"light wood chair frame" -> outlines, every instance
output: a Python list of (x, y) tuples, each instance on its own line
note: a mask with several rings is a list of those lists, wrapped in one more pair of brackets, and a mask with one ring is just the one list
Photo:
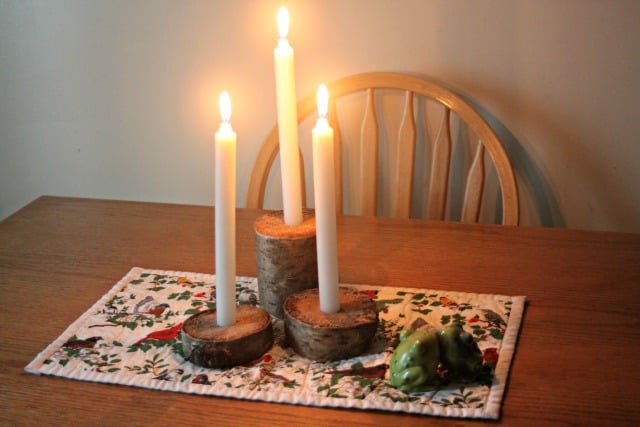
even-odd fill
[[(366, 166), (360, 169), (360, 215), (376, 215), (377, 203), (378, 132), (374, 91), (380, 89), (393, 89), (405, 92), (404, 112), (398, 135), (399, 141), (398, 163), (396, 181), (397, 190), (392, 201), (392, 216), (408, 218), (411, 211), (411, 200), (413, 188), (413, 169), (416, 140), (416, 130), (413, 103), (414, 94), (435, 100), (445, 107), (440, 133), (434, 143), (427, 214), (427, 219), (444, 219), (448, 192), (449, 172), (451, 160), (451, 142), (449, 118), (451, 110), (474, 131), (479, 140), (467, 177), (461, 220), (465, 222), (478, 222), (485, 180), (484, 154), (485, 148), (495, 167), (502, 195), (502, 225), (518, 225), (519, 217), (518, 194), (514, 173), (506, 153), (498, 137), (481, 115), (466, 101), (448, 89), (432, 81), (413, 75), (389, 72), (370, 72), (346, 77), (327, 84), (331, 98), (329, 120), (335, 131), (336, 147), (336, 204), (338, 213), (342, 213), (342, 179), (341, 138), (336, 115), (335, 101), (340, 97), (365, 90), (367, 94), (365, 114), (361, 129), (361, 141), (375, 141), (375, 144), (361, 144), (361, 163)], [(260, 150), (251, 174), (246, 201), (246, 208), (262, 208), (270, 170), (279, 151), (277, 124), (270, 132)], [(316, 112), (316, 94), (312, 93), (297, 104), (299, 124)], [(304, 184), (302, 197), (305, 201)]]

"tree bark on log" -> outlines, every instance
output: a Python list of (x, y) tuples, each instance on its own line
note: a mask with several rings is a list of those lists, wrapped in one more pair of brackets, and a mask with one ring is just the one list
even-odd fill
[(284, 306), (285, 322), (285, 332), (287, 343), (299, 354), (309, 359), (320, 362), (346, 359), (360, 355), (366, 351), (376, 331), (379, 322), (377, 306), (372, 299), (356, 290), (341, 287), (339, 291), (340, 305), (340, 311), (333, 313), (325, 313), (320, 310), (318, 289), (311, 289), (290, 296), (286, 301)]
[(258, 359), (273, 346), (274, 339), (271, 318), (267, 312), (261, 308), (247, 305), (238, 305), (236, 309), (236, 324), (229, 326), (221, 327), (217, 325), (216, 310), (205, 310), (190, 317), (184, 322), (181, 335), (183, 356), (188, 360), (197, 365), (209, 368), (220, 369), (227, 368), (247, 363)]
[(303, 223), (297, 226), (289, 226), (283, 223), (283, 211), (274, 211), (261, 216), (254, 223), (254, 229), (256, 237), (256, 254), (257, 274), (260, 304), (264, 309), (277, 318), (283, 318), (283, 303), (289, 295), (306, 289), (317, 288), (318, 284), (317, 254), (316, 247), (316, 233), (314, 211), (310, 209), (303, 209)]

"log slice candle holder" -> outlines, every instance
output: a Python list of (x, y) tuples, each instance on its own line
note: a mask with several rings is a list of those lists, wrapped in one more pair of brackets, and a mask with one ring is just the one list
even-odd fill
[(337, 313), (325, 313), (320, 310), (318, 289), (309, 289), (288, 297), (284, 305), (286, 343), (297, 353), (309, 359), (320, 362), (346, 359), (360, 355), (366, 351), (376, 331), (379, 322), (377, 305), (370, 297), (352, 289), (341, 287), (339, 291), (340, 309)]
[(247, 305), (238, 305), (236, 309), (236, 323), (230, 326), (217, 326), (216, 310), (206, 310), (193, 315), (184, 322), (181, 335), (182, 343), (182, 351), (185, 358), (194, 364), (208, 368), (223, 369), (247, 363), (258, 359), (273, 346), (274, 338), (271, 317), (266, 311), (258, 307)]
[(283, 319), (283, 303), (289, 295), (306, 289), (317, 288), (318, 284), (317, 256), (316, 247), (316, 232), (314, 211), (310, 209), (303, 209), (303, 222), (296, 226), (289, 226), (284, 223), (283, 211), (273, 211), (258, 217), (254, 223), (254, 228), (256, 239), (256, 253), (257, 275), (260, 305), (273, 316)]

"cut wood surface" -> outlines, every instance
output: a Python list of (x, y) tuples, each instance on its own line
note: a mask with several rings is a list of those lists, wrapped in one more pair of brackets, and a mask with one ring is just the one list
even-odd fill
[(259, 358), (272, 347), (274, 339), (270, 315), (264, 310), (257, 307), (245, 305), (236, 306), (236, 321), (235, 325), (220, 327), (217, 323), (216, 310), (206, 310), (189, 317), (185, 322), (182, 329), (181, 337), (183, 345), (183, 354), (185, 358), (198, 365), (210, 368), (227, 368), (247, 363)]
[(370, 297), (352, 289), (339, 288), (340, 311), (333, 313), (325, 313), (320, 310), (319, 295), (318, 289), (311, 289), (291, 295), (287, 299), (284, 306), (285, 322), (285, 331), (287, 343), (299, 354), (314, 361), (325, 361), (346, 359), (360, 355), (366, 350), (377, 328), (378, 322), (378, 313), (376, 304)]

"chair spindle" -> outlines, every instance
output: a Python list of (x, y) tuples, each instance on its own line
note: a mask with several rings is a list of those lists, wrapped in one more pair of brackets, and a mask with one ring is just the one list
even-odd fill
[(445, 216), (445, 212), (448, 192), (450, 161), (451, 163), (451, 140), (450, 117), (450, 109), (445, 106), (439, 130), (434, 143), (433, 156), (431, 168), (431, 174), (429, 191), (427, 213), (426, 217), (430, 219), (444, 220)]
[(471, 166), (468, 173), (462, 213), (462, 222), (478, 223), (484, 186), (485, 175), (484, 158), (484, 153), (485, 149), (483, 143), (479, 140)]
[(366, 103), (365, 112), (361, 128), (360, 153), (360, 184), (361, 188), (360, 197), (360, 215), (369, 216), (375, 216), (377, 212), (377, 194), (378, 180), (377, 176), (378, 164), (378, 134), (379, 134), (375, 108), (374, 90), (371, 88), (366, 89)]
[(329, 122), (334, 132), (334, 166), (335, 170), (336, 210), (337, 214), (343, 214), (343, 198), (342, 159), (342, 137), (338, 120), (335, 100), (333, 98), (330, 100), (331, 104), (329, 109), (328, 118)]
[(411, 211), (411, 199), (413, 192), (413, 181), (415, 157), (416, 137), (416, 129), (413, 105), (413, 91), (405, 91), (404, 109), (398, 134), (398, 150), (396, 166), (396, 181), (391, 187), (396, 189), (396, 193), (391, 195), (394, 205), (392, 208), (392, 216), (402, 218), (409, 218)]

